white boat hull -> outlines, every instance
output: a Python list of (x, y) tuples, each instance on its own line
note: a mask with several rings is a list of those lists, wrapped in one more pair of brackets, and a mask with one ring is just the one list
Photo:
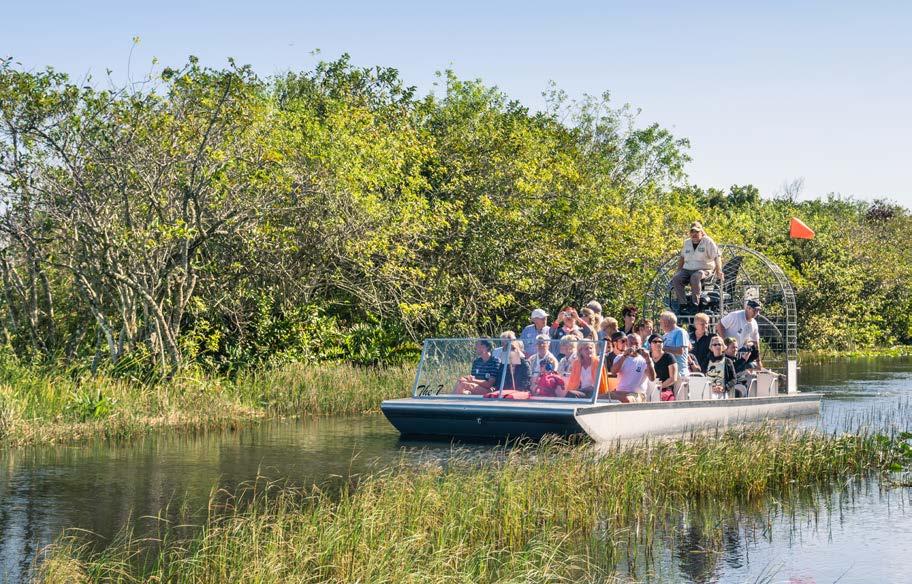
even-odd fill
[(802, 393), (765, 397), (711, 400), (692, 400), (669, 402), (626, 404), (615, 403), (578, 408), (575, 413), (575, 419), (582, 429), (597, 442), (607, 442), (643, 436), (672, 435), (723, 427), (750, 422), (819, 414), (821, 394)]

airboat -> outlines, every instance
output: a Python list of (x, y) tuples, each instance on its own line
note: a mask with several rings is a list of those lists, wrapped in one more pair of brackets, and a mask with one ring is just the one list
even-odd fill
[[(654, 384), (647, 388), (645, 403), (619, 403), (596, 391), (585, 397), (546, 397), (530, 395), (499, 388), (509, 387), (507, 366), (501, 368), (499, 379), (492, 379), (492, 390), (481, 396), (458, 391), (459, 379), (469, 373), (472, 363), (488, 348), (476, 338), (436, 338), (424, 340), (411, 397), (383, 401), (380, 409), (402, 436), (455, 440), (499, 440), (523, 437), (536, 439), (551, 433), (564, 436), (585, 433), (598, 443), (647, 436), (677, 435), (750, 422), (813, 415), (819, 413), (821, 394), (798, 391), (797, 319), (794, 290), (781, 268), (760, 253), (737, 245), (721, 245), (724, 278), (718, 283), (711, 278), (705, 282), (701, 310), (709, 316), (711, 330), (726, 313), (741, 309), (748, 299), (760, 300), (764, 307), (758, 321), (765, 368), (750, 379), (746, 397), (714, 399), (708, 378), (696, 375), (680, 380), (675, 389), (675, 401), (661, 401)], [(642, 315), (657, 322), (659, 313), (670, 308), (680, 314), (673, 297), (671, 281), (676, 269), (677, 255), (660, 265), (643, 299)], [(606, 367), (607, 344), (580, 340), (577, 349), (592, 343), (599, 377)], [(499, 348), (501, 360), (508, 362), (514, 348), (509, 344)], [(686, 328), (692, 324), (693, 315), (680, 315), (679, 324)], [(616, 380), (609, 379), (609, 390)]]

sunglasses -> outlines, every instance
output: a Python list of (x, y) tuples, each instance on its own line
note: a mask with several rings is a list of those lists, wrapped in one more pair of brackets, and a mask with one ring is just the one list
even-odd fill
[(709, 346), (714, 347), (723, 347), (723, 345), (721, 344), (716, 343)]
[(659, 339), (651, 341), (652, 344), (662, 344), (663, 342), (663, 340), (660, 340)]

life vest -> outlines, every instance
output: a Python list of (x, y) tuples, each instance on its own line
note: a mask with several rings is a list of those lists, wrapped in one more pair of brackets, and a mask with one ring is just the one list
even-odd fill
[[(530, 392), (517, 390), (503, 390), (502, 395), (502, 399), (525, 400), (530, 399)], [(498, 398), (499, 392), (495, 391), (484, 394), (484, 398), (491, 398), (495, 399)]]

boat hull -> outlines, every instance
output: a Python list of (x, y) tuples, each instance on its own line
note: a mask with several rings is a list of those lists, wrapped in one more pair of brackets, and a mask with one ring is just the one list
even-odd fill
[(577, 405), (572, 403), (516, 402), (505, 400), (473, 400), (413, 398), (383, 401), (380, 408), (392, 425), (405, 437), (425, 437), (472, 440), (499, 440), (523, 437), (537, 439), (547, 434), (553, 434), (565, 436), (583, 432), (574, 416)]
[(821, 395), (812, 393), (789, 394), (767, 397), (632, 404), (608, 404), (578, 409), (575, 415), (577, 421), (584, 431), (597, 442), (606, 442), (638, 437), (646, 435), (655, 436), (682, 434), (759, 421), (813, 415), (819, 413)]
[(553, 401), (468, 400), (456, 398), (408, 398), (384, 401), (380, 408), (392, 425), (405, 437), (423, 437), (464, 440), (499, 440), (523, 437), (536, 439), (548, 434), (565, 436), (585, 432), (598, 443), (644, 436), (665, 436), (719, 428), (757, 421), (813, 415), (819, 413), (821, 394), (805, 393), (767, 397), (714, 400), (695, 400), (633, 404), (608, 403), (594, 405)]

